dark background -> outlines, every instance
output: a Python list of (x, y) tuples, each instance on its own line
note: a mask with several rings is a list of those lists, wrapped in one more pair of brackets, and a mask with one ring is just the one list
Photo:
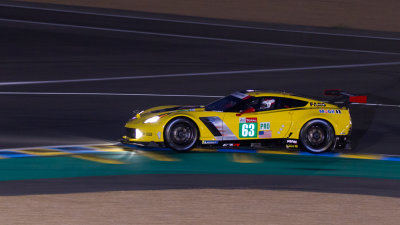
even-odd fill
[[(6, 7), (2, 6), (0, 25), (0, 82), (54, 80), (190, 73), (322, 66), (392, 62), (400, 62), (400, 39), (389, 39), (298, 33), (257, 29), (251, 29), (127, 18), (109, 17)], [(370, 103), (400, 105), (400, 64), (396, 65), (323, 69), (199, 76), (159, 78), (21, 85), (0, 85), (0, 92), (74, 92), (203, 95), (223, 96), (237, 90), (248, 89), (276, 90), (320, 97), (324, 89), (337, 88), (359, 94), (366, 94)], [(129, 96), (72, 95), (19, 95), (1, 93), (0, 98), (0, 148), (49, 145), (114, 142), (124, 134), (123, 125), (134, 110), (160, 105), (178, 104), (185, 105), (206, 104), (216, 98)], [(399, 107), (375, 106), (351, 106), (353, 125), (353, 152), (397, 154), (400, 135)], [(165, 36), (164, 34), (201, 36), (207, 38), (222, 38), (231, 40), (207, 40), (203, 38), (192, 38)], [(135, 31), (160, 33), (164, 35), (139, 34)], [(122, 29), (120, 31), (100, 30), (104, 28)], [(180, 16), (172, 19), (188, 19)], [(145, 14), (154, 17), (159, 15)]]

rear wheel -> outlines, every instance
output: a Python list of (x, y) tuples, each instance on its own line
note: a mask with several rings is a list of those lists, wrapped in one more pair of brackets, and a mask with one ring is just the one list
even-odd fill
[(180, 118), (176, 118), (170, 121), (165, 128), (164, 137), (166, 145), (174, 150), (179, 152), (183, 152), (188, 151), (193, 148), (196, 143), (198, 139), (198, 131), (196, 125), (190, 120), (181, 116)]
[(335, 137), (334, 130), (330, 124), (326, 120), (317, 119), (316, 120), (312, 120), (306, 123), (302, 128), (300, 132), (300, 140), (303, 147), (306, 150), (313, 153), (320, 153), (330, 151), (334, 145), (334, 139)]

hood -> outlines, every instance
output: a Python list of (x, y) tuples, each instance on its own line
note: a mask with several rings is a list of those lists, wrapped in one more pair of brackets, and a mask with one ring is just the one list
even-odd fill
[(142, 112), (141, 115), (144, 116), (150, 114), (156, 114), (169, 113), (181, 111), (199, 111), (204, 110), (204, 106), (188, 106), (170, 105), (166, 105), (168, 106), (163, 106), (155, 107), (148, 109)]

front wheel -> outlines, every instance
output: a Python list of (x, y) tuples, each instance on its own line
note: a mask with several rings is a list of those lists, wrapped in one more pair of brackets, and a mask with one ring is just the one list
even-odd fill
[(326, 120), (317, 119), (316, 120), (312, 120), (306, 123), (302, 128), (300, 132), (300, 140), (303, 147), (306, 150), (313, 153), (321, 153), (325, 152), (330, 151), (334, 144), (334, 139), (335, 137), (334, 130), (330, 124)]
[(198, 131), (196, 125), (190, 120), (186, 118), (180, 117), (173, 120), (169, 122), (165, 128), (164, 137), (166, 145), (174, 150), (179, 152), (183, 152), (188, 151), (193, 148), (196, 143), (198, 139)]

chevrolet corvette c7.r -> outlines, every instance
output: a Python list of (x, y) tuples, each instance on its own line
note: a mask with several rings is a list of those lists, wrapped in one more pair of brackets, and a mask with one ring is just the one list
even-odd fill
[(248, 90), (234, 93), (209, 104), (205, 106), (161, 106), (148, 109), (137, 114), (126, 123), (127, 134), (121, 139), (122, 143), (149, 146), (169, 147), (179, 152), (188, 151), (196, 146), (238, 148), (243, 147), (259, 148), (271, 146), (281, 146), (285, 148), (299, 148), (314, 153), (319, 153), (349, 146), (349, 137), (352, 126), (348, 105), (351, 101), (366, 102), (366, 96), (356, 96), (337, 90), (325, 90), (326, 95), (336, 96), (335, 100), (340, 99), (344, 101), (340, 103), (331, 103), (293, 95), (286, 93), (280, 93)]

